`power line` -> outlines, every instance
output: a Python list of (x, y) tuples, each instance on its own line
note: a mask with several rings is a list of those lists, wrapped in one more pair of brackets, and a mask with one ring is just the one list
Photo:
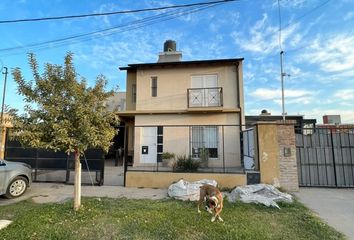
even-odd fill
[[(154, 24), (158, 23), (193, 13), (222, 4), (223, 3), (218, 3), (206, 6), (198, 7), (194, 7), (193, 9), (183, 10), (177, 10), (164, 13), (134, 21), (130, 22), (127, 24), (119, 25), (112, 27), (92, 32), (76, 35), (58, 39), (37, 43), (30, 44), (23, 46), (0, 49), (0, 52), (12, 52), (18, 50), (23, 50), (16, 53), (21, 53), (30, 50), (36, 49), (40, 50), (49, 46), (53, 48), (55, 47), (59, 47), (66, 44), (69, 40), (73, 40), (78, 39), (79, 41), (75, 43), (92, 40), (93, 35), (96, 39), (111, 35), (116, 33), (120, 33), (141, 28)], [(14, 55), (12, 54), (3, 54), (2, 56)]]
[[(117, 33), (120, 33), (141, 28), (149, 25), (155, 24), (160, 22), (156, 22), (157, 19), (162, 19), (161, 22), (166, 21), (188, 14), (203, 10), (207, 8), (226, 3), (231, 1), (219, 1), (220, 3), (204, 6), (204, 8), (194, 9), (192, 12), (190, 9), (185, 11), (181, 11), (177, 10), (166, 13), (164, 13), (134, 21), (130, 22), (125, 25), (120, 25), (109, 28), (103, 29), (96, 31), (62, 38), (43, 42), (29, 44), (22, 46), (7, 48), (0, 49), (0, 52), (12, 52), (18, 50), (22, 50), (21, 52), (17, 51), (16, 55), (17, 54), (25, 52), (29, 50), (41, 50), (47, 46), (55, 47), (59, 47), (66, 44), (67, 41), (77, 39), (81, 42), (92, 40), (91, 36), (97, 35), (96, 38), (100, 38)], [(325, 1), (325, 2), (318, 5), (309, 11), (305, 13), (291, 22), (284, 26), (283, 29), (287, 28), (299, 22), (301, 19), (330, 2), (330, 0)], [(0, 56), (9, 56), (14, 54), (9, 53), (7, 54), (3, 54)], [(268, 37), (274, 33), (270, 33), (263, 37)], [(239, 52), (239, 54), (247, 52), (245, 51)], [(125, 27), (125, 29), (118, 31), (118, 29), (121, 29)], [(98, 34), (104, 33), (102, 35), (98, 35)], [(164, 17), (169, 17), (167, 19)], [(74, 42), (74, 44), (79, 42)], [(293, 50), (290, 50), (291, 53)]]
[[(283, 26), (282, 27), (281, 29), (283, 30), (289, 27), (298, 23), (303, 18), (329, 3), (332, 0), (326, 0), (326, 1), (318, 5), (306, 12), (300, 16), (296, 18), (292, 21)], [(274, 32), (271, 32), (262, 37), (264, 38), (259, 40), (254, 44), (262, 43), (261, 42), (262, 40), (274, 34)], [(240, 54), (245, 53), (249, 51), (245, 50), (240, 52), (238, 53)], [(269, 56), (271, 57), (275, 57), (274, 56), (278, 55), (278, 53), (273, 55)], [(293, 50), (290, 50), (291, 52), (299, 50), (297, 49)], [(298, 49), (301, 49), (307, 47), (305, 46), (300, 48)]]
[(282, 28), (284, 29), (287, 28), (292, 25), (293, 25), (298, 22), (299, 22), (299, 20), (310, 14), (320, 8), (324, 6), (330, 2), (332, 0), (328, 0), (318, 5), (302, 15), (296, 18), (292, 23), (290, 22)]
[[(294, 21), (298, 22), (301, 19), (305, 17), (307, 15), (322, 7), (330, 2), (332, 0), (328, 0), (324, 2), (323, 3), (318, 5), (314, 8), (302, 15), (295, 19), (297, 20)], [(307, 45), (303, 45), (305, 46), (302, 46), (288, 50), (287, 49), (287, 53), (292, 53), (305, 48), (309, 46)], [(291, 23), (287, 24), (284, 28), (286, 28), (290, 26), (290, 24)], [(331, 39), (329, 38), (325, 38), (325, 40)], [(295, 24), (294, 22), (293, 24)]]
[(159, 11), (169, 9), (181, 8), (185, 8), (197, 6), (209, 5), (221, 3), (240, 1), (241, 0), (217, 0), (219, 1), (203, 2), (195, 3), (191, 4), (177, 5), (161, 7), (151, 8), (139, 9), (133, 10), (119, 11), (100, 13), (95, 13), (78, 15), (60, 16), (51, 17), (39, 18), (17, 19), (13, 20), (1, 20), (0, 23), (1, 24), (17, 23), (24, 22), (35, 22), (39, 21), (60, 20), (64, 19), (85, 18), (90, 17), (105, 16), (121, 14), (126, 14), (143, 12), (152, 11)]

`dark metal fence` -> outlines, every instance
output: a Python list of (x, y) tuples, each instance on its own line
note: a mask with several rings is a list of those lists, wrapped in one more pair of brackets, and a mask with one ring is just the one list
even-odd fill
[(298, 166), (299, 186), (305, 186), (330, 187), (354, 187), (354, 128), (342, 128), (333, 127), (329, 128), (301, 129), (302, 134), (296, 134), (297, 161)]
[[(51, 177), (47, 177), (46, 179), (52, 179), (49, 181), (70, 183), (70, 174), (74, 169), (74, 158), (73, 154), (68, 155), (62, 151), (58, 152), (50, 151), (43, 149), (29, 148), (25, 148), (17, 141), (6, 140), (5, 158), (7, 161), (22, 162), (29, 164), (34, 170), (34, 181), (42, 181), (40, 175), (43, 174), (51, 174)], [(80, 157), (83, 172), (94, 172), (96, 184), (102, 185), (104, 180), (104, 154), (102, 150), (98, 149), (90, 149), (85, 152), (84, 156)], [(63, 180), (62, 173), (58, 174), (54, 173), (57, 171), (65, 172), (65, 180)], [(91, 182), (87, 182), (88, 185)]]
[[(162, 172), (192, 172), (215, 173), (244, 173), (243, 158), (242, 153), (243, 145), (241, 136), (242, 134), (242, 127), (238, 125), (166, 125), (162, 126), (134, 126), (134, 136), (126, 136), (126, 139), (134, 137), (135, 146), (126, 146), (125, 157), (125, 171)], [(250, 149), (246, 149), (245, 152), (250, 155)], [(130, 156), (126, 153), (130, 152)]]

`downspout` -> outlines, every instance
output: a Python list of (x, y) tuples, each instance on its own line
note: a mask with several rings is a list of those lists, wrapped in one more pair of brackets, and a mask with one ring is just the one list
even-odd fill
[(237, 99), (237, 106), (240, 110), (239, 115), (239, 119), (240, 133), (240, 158), (241, 164), (243, 168), (243, 172), (244, 170), (243, 152), (243, 143), (241, 140), (243, 138), (242, 133), (243, 126), (242, 119), (242, 108), (240, 102), (241, 104), (240, 91), (240, 86), (239, 79), (240, 81), (239, 74), (239, 62), (237, 62), (236, 67), (236, 81)]
[(237, 62), (236, 67), (236, 79), (237, 101), (237, 107), (240, 109), (239, 120), (240, 127), (242, 128), (243, 123), (242, 122), (242, 108), (240, 102), (241, 102), (240, 95), (240, 91), (239, 74), (239, 62)]

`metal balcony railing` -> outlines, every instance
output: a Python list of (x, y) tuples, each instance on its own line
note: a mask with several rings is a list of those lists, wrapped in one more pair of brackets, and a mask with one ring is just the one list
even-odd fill
[(219, 87), (215, 88), (193, 88), (187, 89), (187, 94), (188, 108), (199, 107), (219, 107), (223, 106), (223, 91), (222, 87)]

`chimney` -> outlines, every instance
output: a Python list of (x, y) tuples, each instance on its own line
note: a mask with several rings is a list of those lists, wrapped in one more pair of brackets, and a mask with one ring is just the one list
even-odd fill
[(176, 51), (176, 41), (172, 40), (167, 40), (166, 42), (165, 40), (163, 52), (159, 53), (158, 63), (159, 62), (177, 62), (181, 61), (182, 57), (182, 52), (178, 51)]

